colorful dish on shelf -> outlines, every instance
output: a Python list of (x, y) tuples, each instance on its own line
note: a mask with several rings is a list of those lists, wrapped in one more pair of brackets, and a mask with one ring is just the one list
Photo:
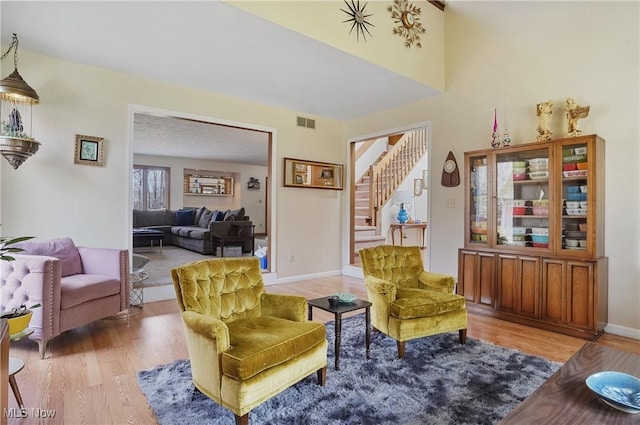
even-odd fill
[(515, 170), (515, 168), (524, 168), (527, 166), (527, 162), (525, 161), (514, 161), (512, 162), (512, 166)]
[(536, 235), (532, 235), (531, 237), (533, 242), (536, 243), (541, 243), (548, 244), (548, 236)]
[(538, 164), (534, 165), (530, 165), (529, 168), (528, 166), (529, 172), (548, 171), (548, 167), (547, 164)]
[(567, 193), (566, 196), (566, 200), (573, 201), (586, 201), (587, 199), (587, 194), (585, 193)]
[(565, 203), (565, 207), (571, 209), (575, 209), (580, 208), (580, 202), (578, 201), (572, 201), (566, 200)]
[(580, 192), (580, 186), (567, 186), (566, 188), (566, 192), (569, 193), (576, 193)]
[(549, 208), (545, 206), (538, 206), (532, 208), (533, 212), (533, 215), (538, 216), (548, 216)]
[(529, 162), (530, 166), (543, 165), (548, 165), (548, 158), (533, 158), (529, 160)]
[(548, 178), (549, 174), (548, 171), (537, 171), (533, 172), (529, 172), (528, 175), (531, 180), (544, 179)]
[(533, 247), (540, 248), (548, 248), (548, 243), (541, 243), (533, 242)]
[(567, 215), (586, 215), (587, 211), (586, 209), (579, 208), (571, 209), (573, 208), (568, 208), (566, 209)]
[(519, 199), (506, 199), (504, 200), (505, 206), (512, 206), (521, 207), (525, 207), (526, 205), (527, 200)]
[(546, 227), (532, 227), (531, 230), (531, 234), (535, 236), (539, 235), (542, 236), (548, 236), (549, 232), (549, 229)]
[(512, 206), (512, 214), (515, 215), (526, 215), (527, 209), (527, 207), (514, 206), (513, 208)]
[(472, 233), (480, 235), (485, 235), (487, 234), (487, 230), (486, 228), (478, 227), (472, 227)]
[(581, 162), (576, 164), (578, 170), (587, 170), (588, 166), (588, 163), (586, 162)]
[(534, 207), (537, 206), (548, 206), (549, 202), (549, 200), (547, 199), (536, 199), (538, 200), (533, 200), (531, 201)]
[(563, 163), (578, 163), (585, 162), (587, 158), (586, 159), (586, 154), (575, 154), (573, 155), (563, 156)]
[(519, 181), (526, 180), (527, 176), (526, 172), (521, 174), (512, 174), (512, 177), (514, 181)]
[(572, 171), (563, 171), (563, 176), (566, 177), (586, 177), (588, 172), (588, 170), (574, 170)]
[(588, 186), (584, 185), (583, 185), (579, 187), (581, 193), (587, 193), (587, 190)]
[(576, 164), (575, 163), (572, 163), (568, 164), (563, 164), (563, 171), (570, 171), (575, 170), (578, 168)]
[(523, 247), (525, 247), (527, 243), (526, 241), (516, 241), (500, 240), (499, 239), (498, 244), (506, 246)]
[(591, 375), (584, 381), (589, 389), (602, 398), (604, 402), (617, 409), (625, 412), (634, 414), (640, 412), (640, 379), (634, 376), (625, 373), (614, 371), (603, 371)]

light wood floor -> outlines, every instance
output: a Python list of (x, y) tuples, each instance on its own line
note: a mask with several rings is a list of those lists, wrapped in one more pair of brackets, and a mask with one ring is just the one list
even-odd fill
[[(26, 367), (15, 376), (29, 417), (23, 419), (9, 418), (8, 424), (156, 424), (155, 418), (137, 384), (136, 375), (138, 371), (188, 357), (175, 299), (145, 304), (141, 312), (131, 316), (128, 323), (126, 319), (102, 320), (88, 326), (69, 331), (50, 342), (48, 358), (40, 361), (36, 343), (26, 340), (12, 343), (10, 354), (25, 359)], [(481, 316), (469, 315), (468, 336), (561, 362), (565, 361), (584, 344), (583, 340)], [(266, 287), (269, 292), (298, 294), (310, 298), (325, 296), (335, 292), (350, 292), (366, 299), (363, 280), (354, 278), (338, 276)], [(601, 344), (640, 354), (640, 341), (605, 334), (597, 341)], [(32, 415), (32, 409), (55, 410), (55, 419), (36, 420)], [(330, 314), (314, 308), (314, 320), (326, 321), (334, 319)], [(9, 408), (16, 408), (17, 404), (12, 394), (9, 394)], [(412, 350), (410, 341), (406, 350)]]

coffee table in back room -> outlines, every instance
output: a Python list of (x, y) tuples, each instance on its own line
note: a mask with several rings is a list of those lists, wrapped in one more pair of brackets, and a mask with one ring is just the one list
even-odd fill
[(333, 313), (335, 318), (335, 341), (334, 345), (335, 353), (335, 361), (334, 366), (336, 370), (339, 370), (339, 360), (341, 335), (342, 314), (364, 308), (365, 310), (365, 320), (366, 332), (365, 336), (366, 350), (366, 358), (370, 359), (370, 306), (372, 305), (370, 302), (358, 299), (351, 303), (340, 303), (334, 306), (330, 305), (327, 297), (308, 300), (308, 314), (309, 320), (312, 320), (312, 308), (315, 307), (325, 311)]
[(132, 233), (133, 235), (133, 247), (145, 247), (148, 245), (143, 242), (149, 242), (151, 248), (152, 250), (154, 246), (154, 241), (159, 243), (160, 250), (162, 250), (162, 244), (164, 236), (164, 233), (161, 231), (153, 229), (146, 229), (133, 229)]

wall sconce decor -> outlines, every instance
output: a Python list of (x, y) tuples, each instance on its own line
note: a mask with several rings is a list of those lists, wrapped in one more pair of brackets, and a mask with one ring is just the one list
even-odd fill
[(0, 60), (4, 60), (13, 49), (14, 53), (14, 71), (8, 76), (0, 81), (0, 152), (16, 170), (24, 161), (37, 152), (40, 144), (31, 136), (32, 126), (32, 104), (39, 104), (39, 97), (35, 90), (27, 84), (18, 72), (18, 38), (14, 32), (11, 44), (6, 52), (1, 56)]
[(103, 166), (103, 138), (83, 135), (76, 135), (75, 148), (74, 163), (78, 164), (98, 166)]

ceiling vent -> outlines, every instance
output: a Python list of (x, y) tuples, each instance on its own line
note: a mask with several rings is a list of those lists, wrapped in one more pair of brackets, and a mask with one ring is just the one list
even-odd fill
[(314, 129), (315, 129), (315, 120), (298, 116), (297, 119), (297, 125), (303, 127)]

